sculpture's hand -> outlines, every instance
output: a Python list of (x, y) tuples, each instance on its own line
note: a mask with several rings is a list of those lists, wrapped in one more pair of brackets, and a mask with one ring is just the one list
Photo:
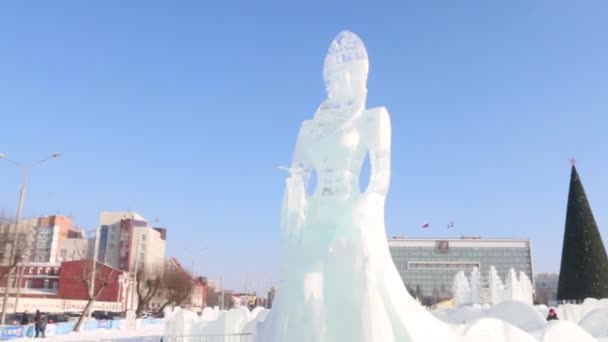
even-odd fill
[(289, 212), (302, 212), (306, 205), (306, 191), (303, 179), (300, 174), (293, 174), (287, 178), (288, 208)]
[(291, 173), (293, 174), (286, 179), (286, 187), (284, 195), (282, 212), (281, 217), (281, 229), (283, 233), (289, 236), (298, 234), (301, 226), (305, 219), (305, 210), (307, 201), (306, 196), (306, 191), (302, 177), (302, 176), (296, 173)]
[(293, 157), (292, 165), (290, 168), (280, 167), (289, 172), (290, 176), (286, 178), (286, 187), (284, 195), (282, 212), (281, 217), (281, 231), (289, 236), (299, 233), (299, 230), (305, 219), (305, 214), (307, 199), (307, 195), (306, 190), (312, 167), (307, 158), (306, 150), (308, 147), (308, 140), (312, 124), (310, 121), (304, 121), (301, 126)]
[(366, 124), (367, 130), (366, 135), (368, 142), (370, 157), (371, 171), (369, 185), (365, 194), (372, 195), (378, 195), (381, 199), (385, 197), (388, 191), (390, 180), (390, 151), (391, 131), (390, 118), (388, 112), (383, 106), (379, 108), (374, 108), (369, 110), (366, 116), (367, 123)]

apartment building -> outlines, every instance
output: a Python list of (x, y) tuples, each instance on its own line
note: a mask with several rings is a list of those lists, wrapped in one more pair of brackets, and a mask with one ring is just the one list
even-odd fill
[(98, 260), (106, 264), (121, 270), (130, 271), (134, 271), (144, 268), (162, 268), (164, 262), (166, 246), (166, 230), (162, 228), (153, 228), (144, 217), (134, 212), (102, 212), (100, 216), (100, 223), (98, 249)]

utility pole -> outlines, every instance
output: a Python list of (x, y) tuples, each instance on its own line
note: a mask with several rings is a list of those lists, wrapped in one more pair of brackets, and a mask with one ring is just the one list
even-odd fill
[[(136, 310), (137, 308), (134, 309), (134, 302), (136, 295), (137, 297), (137, 291), (136, 287), (138, 286), (137, 276), (139, 261), (139, 251), (140, 241), (141, 231), (137, 236), (137, 243), (135, 249), (134, 247), (135, 254), (136, 252), (135, 259), (134, 272), (132, 278), (133, 276), (133, 289), (132, 287), (133, 292), (131, 298), (131, 308), (132, 310)], [(131, 227), (131, 228), (135, 234), (135, 230), (134, 227)]]
[[(94, 295), (95, 291), (95, 282), (97, 266), (97, 262), (99, 251), (100, 230), (100, 226), (96, 230), (96, 232), (94, 244), (94, 250), (92, 263), (91, 276), (90, 284), (89, 289), (89, 295), (91, 299)], [(90, 319), (92, 314), (92, 310), (90, 308), (87, 314), (89, 319)]]
[(220, 309), (223, 310), (224, 308), (224, 297), (225, 293), (224, 292), (223, 279), (224, 278), (220, 277), (221, 297), (221, 304)]
[(245, 282), (244, 291), (245, 295), (248, 295), (248, 273), (246, 273), (245, 278)]
[[(24, 246), (25, 250), (23, 256), (21, 265), (17, 269), (17, 277), (16, 284), (17, 282), (16, 291), (16, 296), (15, 301), (14, 308), (13, 312), (17, 312), (18, 305), (20, 296), (21, 286), (23, 275), (25, 270), (25, 266), (23, 260), (29, 260), (29, 246)], [(26, 233), (25, 242), (29, 242), (31, 238), (32, 229), (27, 228), (28, 232)]]
[[(196, 276), (196, 273), (194, 268), (195, 266), (195, 258), (208, 249), (208, 247), (204, 247), (198, 250), (194, 249), (191, 252), (192, 254), (191, 270), (190, 268), (192, 275), (193, 280)], [(190, 250), (188, 250), (189, 252), (191, 251)]]
[[(28, 177), (30, 169), (51, 159), (59, 157), (62, 153), (56, 152), (50, 156), (30, 165), (23, 165), (20, 163), (7, 158), (4, 154), (0, 153), (0, 159), (3, 159), (15, 165), (22, 170), (23, 174), (22, 185), (21, 185), (19, 201), (15, 226), (15, 233), (11, 249), (11, 255), (9, 258), (9, 265), (13, 263), (18, 266), (19, 261), (16, 254), (18, 230), (19, 225), (21, 224), (22, 212)], [(0, 318), (0, 324), (4, 326), (6, 317), (6, 310), (8, 299), (8, 295), (10, 291), (10, 281), (15, 270), (15, 266), (9, 270), (3, 300), (1, 317)], [(17, 266), (17, 272), (15, 276), (16, 287), (20, 287), (19, 271)], [(18, 303), (18, 296), (16, 296), (15, 311)]]
[[(1, 318), (0, 319), (0, 325), (5, 325), (6, 313), (6, 309), (8, 300), (8, 296), (11, 286), (11, 280), (13, 277), (13, 267), (8, 272), (4, 290)], [(13, 239), (11, 243), (11, 251), (9, 257), (9, 267), (14, 263), (16, 243), (17, 238), (18, 224), (15, 224)], [(10, 233), (9, 234), (10, 237)]]

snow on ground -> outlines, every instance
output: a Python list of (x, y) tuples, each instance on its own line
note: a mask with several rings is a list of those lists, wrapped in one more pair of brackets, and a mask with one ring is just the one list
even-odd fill
[[(128, 331), (130, 330), (106, 329), (98, 329), (94, 331), (87, 331), (78, 333), (74, 332), (69, 334), (61, 335), (49, 336), (42, 341), (62, 341), (83, 342), (104, 341), (110, 339), (125, 339), (137, 337), (145, 337), (162, 336), (164, 331), (164, 324), (155, 324), (153, 325), (149, 325), (136, 330)], [(42, 340), (26, 337), (22, 338), (10, 340), (12, 342), (35, 341), (40, 341)]]
[[(569, 304), (558, 307), (557, 311), (562, 314), (559, 321), (546, 322), (544, 317), (548, 308), (544, 306), (533, 307), (523, 303), (508, 301), (489, 308), (479, 306), (433, 311), (434, 315), (449, 324), (460, 328), (459, 334), (463, 341), (505, 342), (509, 341), (526, 342), (585, 342), (589, 341), (608, 342), (608, 301), (587, 300), (584, 304), (579, 305)], [(145, 339), (164, 335), (166, 333), (170, 335), (192, 334), (196, 335), (217, 334), (253, 333), (258, 325), (264, 321), (269, 311), (259, 308), (250, 313), (245, 307), (227, 311), (211, 310), (200, 316), (186, 310), (177, 309), (167, 315), (168, 330), (163, 324), (150, 325), (134, 330), (99, 330), (46, 337), (46, 341), (86, 342), (103, 341), (119, 339), (145, 338), (137, 341), (159, 341)], [(30, 341), (34, 338), (19, 338), (11, 341), (17, 342)]]
[[(549, 308), (545, 306), (532, 306), (526, 303), (515, 301), (505, 301), (494, 306), (483, 306), (479, 305), (449, 309), (435, 310), (431, 313), (454, 329), (454, 337), (449, 341), (471, 342), (608, 342), (608, 300), (587, 299), (583, 304), (567, 304), (556, 307), (560, 321), (546, 322), (546, 315)], [(177, 308), (172, 312), (166, 312), (167, 328), (164, 332), (168, 335), (195, 335), (255, 333), (256, 328), (262, 328), (269, 311), (259, 308), (249, 312), (245, 307), (226, 311), (210, 310), (201, 317), (189, 311)], [(422, 341), (431, 341), (433, 338), (428, 337)]]

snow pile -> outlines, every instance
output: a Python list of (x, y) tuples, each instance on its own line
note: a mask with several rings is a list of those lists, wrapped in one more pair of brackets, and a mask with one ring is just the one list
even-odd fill
[[(533, 306), (517, 301), (506, 301), (494, 306), (487, 308), (480, 305), (464, 306), (455, 309), (439, 310), (431, 312), (438, 318), (450, 325), (465, 324), (465, 341), (508, 341), (525, 341), (529, 340), (545, 342), (590, 341), (597, 341), (608, 342), (608, 299), (597, 300), (589, 298), (581, 304), (564, 304), (555, 308), (560, 321), (545, 322), (549, 309), (546, 305)], [(522, 332), (528, 336), (522, 337)]]
[(531, 331), (541, 329), (546, 325), (546, 319), (533, 307), (522, 302), (516, 301), (505, 301), (487, 310), (486, 315), (509, 323), (525, 331)]
[(447, 323), (454, 324), (465, 324), (474, 320), (485, 317), (485, 313), (480, 306), (466, 306), (455, 309), (441, 310), (432, 311), (432, 313), (443, 321)]
[(580, 321), (579, 326), (581, 327), (594, 337), (599, 338), (608, 338), (608, 307), (603, 307), (590, 312)]
[(200, 326), (199, 321), (199, 316), (194, 312), (186, 310), (182, 310), (180, 307), (176, 307), (172, 312), (165, 312), (165, 335), (174, 336), (191, 335), (195, 334), (195, 330)]
[(202, 312), (201, 317), (202, 320), (205, 321), (211, 321), (216, 320), (219, 315), (219, 309), (217, 308), (205, 307)]
[(567, 321), (551, 321), (547, 326), (540, 340), (542, 342), (593, 342), (597, 340), (577, 324)]
[(242, 333), (245, 327), (251, 319), (251, 314), (246, 307), (239, 307), (222, 313), (215, 321), (210, 322), (199, 330), (199, 335), (221, 335), (238, 334)]
[[(467, 325), (464, 336), (466, 342), (534, 342), (538, 342), (535, 338), (522, 330), (501, 320), (493, 318), (482, 318)], [(553, 341), (556, 342), (562, 342), (560, 341)]]
[[(429, 312), (420, 307), (421, 310), (413, 310), (405, 315), (407, 320), (416, 322), (415, 329), (410, 329), (411, 336), (407, 340), (412, 342), (445, 341), (444, 337), (449, 335), (449, 341), (470, 342), (581, 342), (594, 341), (608, 342), (608, 301), (604, 300), (587, 299), (583, 304), (564, 304), (555, 309), (559, 312), (563, 312), (572, 319), (586, 313), (585, 317), (579, 323), (565, 319), (547, 322), (545, 318), (548, 308), (542, 305), (536, 307), (517, 301), (505, 301), (495, 306), (477, 305)], [(194, 313), (177, 308), (172, 312), (167, 313), (165, 336), (193, 335), (256, 334), (264, 327), (263, 323), (270, 311), (259, 307), (250, 312), (244, 306), (226, 311), (208, 309), (208, 314), (199, 316)], [(432, 327), (441, 326), (441, 331), (429, 331), (429, 317)], [(211, 312), (217, 313), (217, 319), (210, 321)], [(439, 326), (433, 316), (444, 324)], [(369, 322), (372, 327), (374, 322)]]
[(470, 306), (465, 306), (453, 309), (432, 311), (434, 315), (443, 321), (450, 324), (469, 324), (474, 321), (484, 318), (494, 318), (508, 323), (523, 330), (528, 332), (540, 329), (546, 324), (545, 316), (540, 313), (536, 308), (524, 303), (517, 301), (505, 301), (495, 306), (487, 307), (478, 305)]
[(250, 334), (255, 334), (259, 322), (263, 322), (270, 310), (259, 307), (250, 312), (246, 307), (240, 307), (228, 310), (229, 311), (208, 308), (204, 309), (200, 316), (193, 312), (176, 307), (173, 311), (166, 314), (164, 336), (185, 336), (192, 335), (196, 336), (215, 335)]

